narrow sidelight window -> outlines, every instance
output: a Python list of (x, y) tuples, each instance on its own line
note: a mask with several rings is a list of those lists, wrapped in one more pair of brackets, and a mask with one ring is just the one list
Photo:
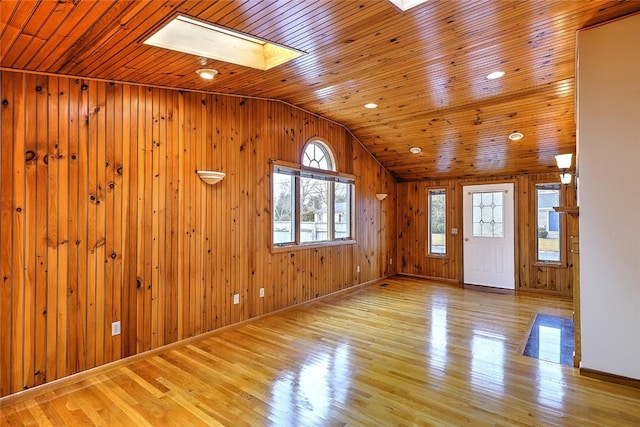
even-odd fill
[(552, 207), (560, 205), (560, 184), (540, 184), (536, 185), (536, 199), (537, 261), (546, 262), (560, 262), (561, 238), (561, 223), (559, 214)]
[(429, 255), (446, 255), (446, 192), (444, 189), (428, 190), (429, 228), (428, 234), (429, 238)]

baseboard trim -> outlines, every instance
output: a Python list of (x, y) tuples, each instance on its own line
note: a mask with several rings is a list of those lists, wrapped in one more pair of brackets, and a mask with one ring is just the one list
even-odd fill
[(399, 276), (403, 276), (423, 279), (440, 283), (446, 283), (450, 284), (461, 285), (460, 281), (456, 279), (436, 277), (432, 276), (419, 275), (415, 274), (400, 272), (395, 275)]
[(640, 379), (635, 379), (618, 375), (595, 370), (584, 368), (580, 368), (579, 373), (583, 376), (600, 380), (614, 383), (638, 389), (640, 389)]
[(493, 293), (505, 295), (515, 295), (516, 291), (512, 289), (507, 289), (480, 285), (468, 284), (463, 284), (463, 289), (473, 290), (483, 292)]
[[(0, 398), (0, 409), (17, 402), (40, 396), (71, 384), (82, 381), (90, 377), (96, 376), (108, 371), (114, 370), (127, 365), (140, 359), (154, 356), (167, 351), (192, 344), (228, 330), (242, 326), (289, 310), (343, 294), (350, 293), (363, 287), (387, 280), (390, 276), (384, 276), (329, 293), (316, 298), (286, 307), (210, 331), (167, 344), (160, 347), (136, 354), (58, 379), (27, 389)], [(61, 397), (59, 393), (53, 397)]]
[(555, 297), (562, 298), (569, 301), (573, 301), (573, 294), (556, 291), (541, 289), (532, 288), (524, 287), (519, 287), (515, 290), (519, 293), (525, 293), (542, 295)]

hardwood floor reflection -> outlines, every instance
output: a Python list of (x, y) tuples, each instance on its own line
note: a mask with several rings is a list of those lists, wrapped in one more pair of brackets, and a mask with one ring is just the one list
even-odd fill
[(574, 338), (574, 328), (572, 318), (566, 318), (544, 314), (537, 314), (533, 323), (530, 334), (523, 353), (525, 356), (534, 357), (539, 359), (562, 364), (568, 366), (573, 366)]
[(294, 426), (345, 425), (366, 426), (407, 425), (640, 425), (640, 390), (579, 376), (576, 369), (521, 355), (536, 312), (560, 316), (570, 316), (570, 302), (533, 295), (505, 295), (482, 292), (408, 278), (386, 279), (386, 286), (373, 285), (282, 312), (137, 361), (0, 409), (0, 425), (159, 425)]

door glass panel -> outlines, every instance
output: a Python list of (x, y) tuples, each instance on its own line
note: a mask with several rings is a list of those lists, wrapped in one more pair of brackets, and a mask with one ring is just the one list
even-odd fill
[(493, 214), (493, 218), (496, 222), (497, 223), (502, 223), (503, 221), (503, 210), (502, 206), (498, 207), (494, 207)]
[(472, 223), (473, 221), (473, 237), (479, 237), (504, 238), (503, 221), (503, 214), (504, 208), (502, 191), (497, 192), (490, 192), (474, 193), (472, 198), (473, 202)]
[(473, 226), (473, 235), (476, 236), (481, 235), (481, 224), (477, 223), (474, 223)]

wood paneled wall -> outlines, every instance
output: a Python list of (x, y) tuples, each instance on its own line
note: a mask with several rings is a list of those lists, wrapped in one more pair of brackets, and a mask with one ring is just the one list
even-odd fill
[[(343, 127), (282, 103), (40, 75), (2, 72), (0, 180), (0, 397), (118, 359), (395, 273), (396, 225), (396, 182)], [(270, 159), (298, 162), (303, 144), (312, 136), (320, 136), (331, 144), (340, 171), (356, 174), (356, 244), (271, 253), (270, 246), (271, 219)], [(213, 186), (204, 185), (194, 172), (200, 168), (226, 172), (225, 180)], [(122, 335), (111, 336), (111, 323), (122, 321)], [(380, 203), (374, 195), (382, 191), (390, 195)], [(233, 305), (233, 294), (240, 294), (240, 305)], [(265, 287), (265, 298), (259, 298), (260, 287)]]
[[(480, 184), (492, 182), (513, 182), (515, 190), (516, 264), (516, 290), (545, 292), (572, 296), (572, 284), (571, 257), (569, 253), (570, 236), (578, 236), (578, 219), (574, 216), (561, 214), (564, 244), (563, 249), (562, 265), (552, 265), (536, 262), (536, 237), (535, 184), (540, 183), (548, 183), (559, 182), (558, 173), (544, 174), (512, 176), (479, 181), (471, 178), (452, 180), (409, 182), (398, 184), (398, 249), (399, 273), (428, 277), (440, 278), (463, 283), (463, 218), (462, 205), (463, 201), (462, 186), (467, 185)], [(428, 235), (428, 189), (443, 189), (447, 190), (447, 257), (431, 257), (427, 255)], [(561, 199), (561, 206), (576, 206), (576, 192), (574, 186), (562, 186)], [(459, 232), (456, 236), (450, 233), (450, 228), (457, 228)]]

